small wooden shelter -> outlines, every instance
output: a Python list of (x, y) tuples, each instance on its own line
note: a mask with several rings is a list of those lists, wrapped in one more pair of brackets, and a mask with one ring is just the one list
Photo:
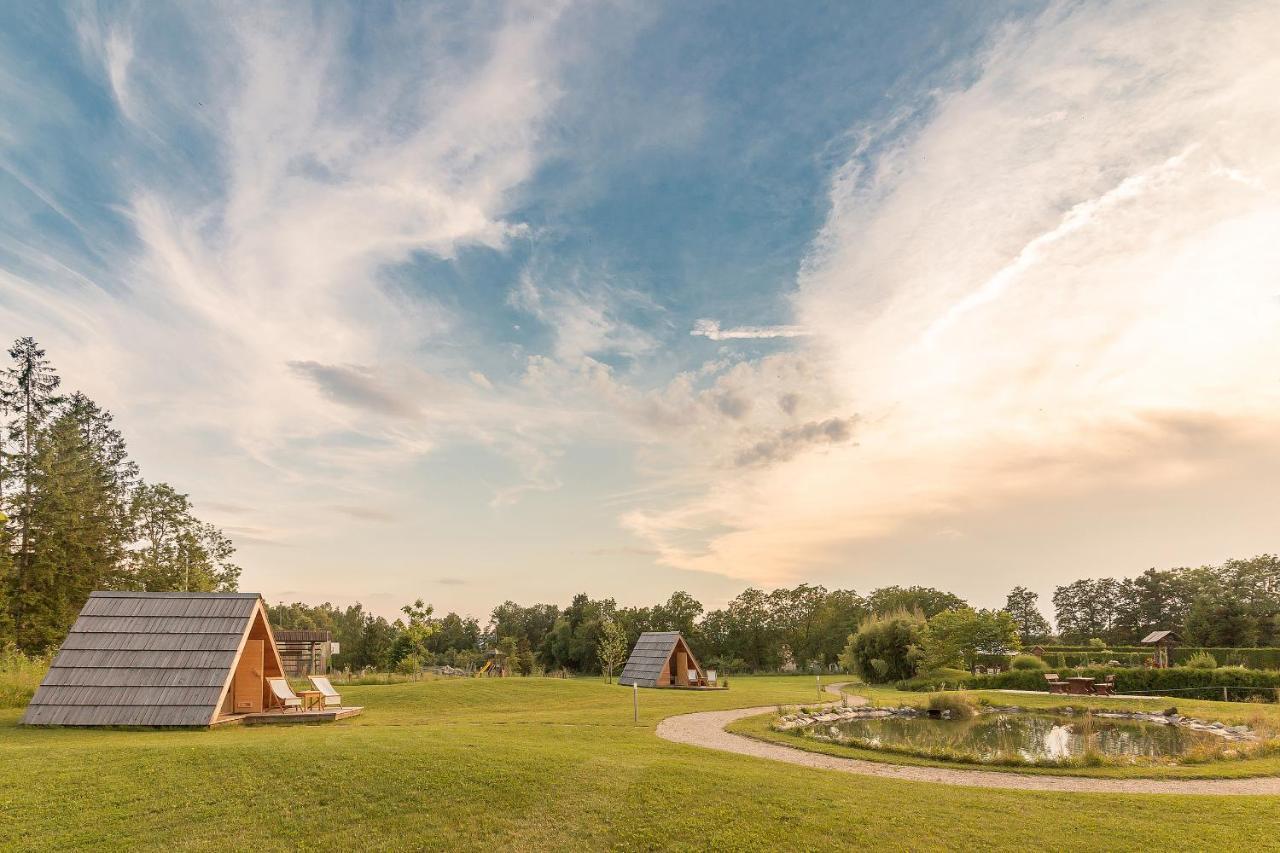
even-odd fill
[(618, 681), (622, 685), (637, 685), (643, 687), (695, 687), (706, 686), (705, 672), (697, 661), (680, 632), (645, 632), (641, 634), (626, 663)]
[(1181, 639), (1173, 630), (1153, 631), (1141, 640), (1141, 644), (1154, 646), (1154, 662), (1156, 668), (1168, 668), (1170, 664), (1169, 651), (1180, 643)]
[(264, 600), (256, 593), (182, 593), (92, 592), (21, 720), (27, 725), (114, 726), (205, 726), (232, 721), (269, 709), (272, 695), (265, 679), (286, 674), (269, 625)]
[(287, 676), (296, 678), (314, 675), (328, 675), (330, 658), (334, 652), (331, 632), (312, 630), (278, 630), (273, 633)]

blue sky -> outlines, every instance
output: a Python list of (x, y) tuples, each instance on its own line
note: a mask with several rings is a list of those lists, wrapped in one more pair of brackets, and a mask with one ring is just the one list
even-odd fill
[(415, 597), (481, 615), (504, 598), (562, 600), (578, 590), (644, 604), (682, 587), (715, 605), (747, 585), (815, 582), (864, 590), (887, 583), (933, 583), (992, 605), (1016, 582), (1043, 590), (1074, 578), (1273, 551), (1276, 381), (1280, 287), (1274, 279), (1277, 160), (1266, 134), (1280, 123), (1269, 89), (1280, 35), (1268, 3), (1097, 4), (1010, 3), (734, 4), (213, 5), (196, 11), (131, 4), (11, 5), (0, 12), (0, 329), (38, 337), (68, 380), (115, 412), (147, 477), (174, 482), (239, 543), (245, 587), (275, 598), (366, 602), (386, 612)]

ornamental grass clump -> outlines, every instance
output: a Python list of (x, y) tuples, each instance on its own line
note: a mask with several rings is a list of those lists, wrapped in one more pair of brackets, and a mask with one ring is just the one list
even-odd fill
[(1037, 670), (1044, 671), (1048, 669), (1048, 665), (1041, 658), (1034, 655), (1026, 654), (1020, 654), (1013, 657), (1010, 663), (1010, 668), (1014, 670)]
[(1215, 657), (1210, 653), (1206, 651), (1201, 651), (1188, 658), (1183, 665), (1188, 668), (1210, 670), (1218, 668), (1218, 663)]
[(951, 719), (958, 720), (970, 719), (977, 715), (978, 711), (974, 703), (965, 696), (953, 693), (941, 693), (930, 696), (927, 706), (928, 710), (940, 712)]

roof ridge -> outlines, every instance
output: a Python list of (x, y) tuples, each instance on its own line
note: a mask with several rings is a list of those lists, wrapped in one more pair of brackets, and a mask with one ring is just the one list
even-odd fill
[(259, 593), (253, 593), (237, 592), (233, 593), (223, 592), (157, 592), (135, 591), (91, 591), (90, 598), (181, 598), (204, 599), (213, 598), (236, 599), (259, 598), (264, 597)]

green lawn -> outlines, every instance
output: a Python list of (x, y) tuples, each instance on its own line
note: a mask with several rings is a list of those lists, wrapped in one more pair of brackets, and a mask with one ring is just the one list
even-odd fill
[(655, 722), (670, 713), (727, 707), (814, 701), (814, 683), (806, 678), (733, 678), (731, 691), (714, 693), (642, 691), (642, 725), (631, 725), (631, 691), (591, 680), (516, 679), (464, 680), (344, 688), (348, 700), (368, 707), (358, 719), (326, 726), (237, 728), (180, 732), (17, 729), (18, 711), (0, 711), (0, 843), (5, 849), (138, 848), (299, 849), (832, 849), (874, 846), (884, 849), (1201, 849), (1246, 843), (1257, 849), (1280, 837), (1280, 798), (1132, 796), (1032, 793), (968, 789), (835, 774), (663, 742), (652, 734)]

